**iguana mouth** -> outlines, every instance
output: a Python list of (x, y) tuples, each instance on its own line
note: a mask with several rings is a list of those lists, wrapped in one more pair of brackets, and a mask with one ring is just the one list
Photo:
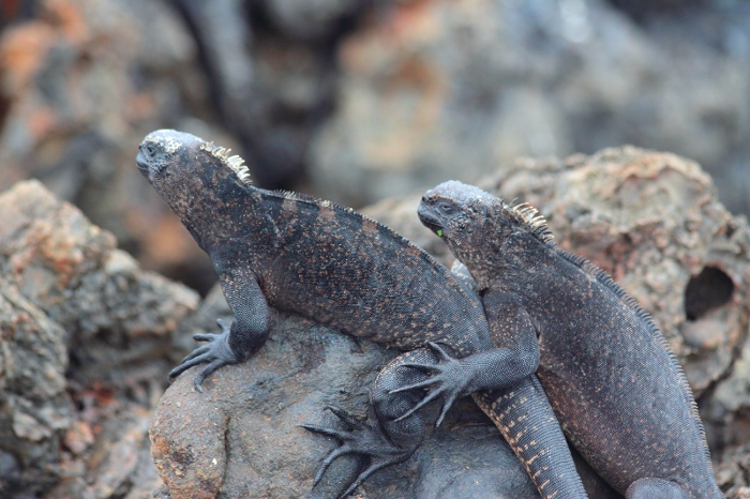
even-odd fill
[(136, 165), (139, 171), (145, 178), (149, 179), (149, 168), (148, 163), (145, 158), (140, 151), (139, 151), (136, 157)]
[(418, 209), (418, 217), (423, 225), (430, 229), (437, 235), (442, 237), (442, 233), (443, 227), (437, 218), (429, 210), (422, 205), (420, 205)]

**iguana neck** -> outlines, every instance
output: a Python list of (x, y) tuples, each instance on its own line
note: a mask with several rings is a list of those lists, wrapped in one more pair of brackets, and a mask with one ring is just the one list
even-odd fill
[(486, 243), (467, 250), (468, 257), (460, 259), (466, 264), (477, 283), (480, 290), (495, 289), (523, 289), (544, 281), (539, 279), (540, 274), (553, 275), (560, 262), (554, 255), (556, 250), (552, 245), (540, 241), (529, 234), (522, 234), (520, 238), (511, 240), (489, 238)]
[(182, 222), (202, 249), (212, 256), (218, 248), (226, 247), (226, 241), (240, 237), (247, 238), (249, 234), (250, 225), (243, 222), (244, 218), (260, 212), (262, 196), (259, 190), (249, 185), (245, 185), (232, 178), (214, 178), (205, 180), (200, 189), (192, 192), (204, 192), (202, 196), (195, 195), (186, 198), (189, 204), (188, 208), (178, 211)]

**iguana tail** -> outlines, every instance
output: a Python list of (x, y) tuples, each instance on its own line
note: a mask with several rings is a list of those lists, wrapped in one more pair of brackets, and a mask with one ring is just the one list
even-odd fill
[(562, 430), (543, 389), (537, 377), (533, 376), (524, 380), (510, 389), (474, 393), (473, 397), (477, 403), (496, 425), (524, 467), (544, 499), (584, 499), (588, 497), (576, 469)]

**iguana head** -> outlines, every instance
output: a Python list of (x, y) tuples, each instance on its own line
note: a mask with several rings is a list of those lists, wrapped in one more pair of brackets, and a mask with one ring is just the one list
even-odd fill
[(139, 170), (148, 180), (169, 206), (180, 218), (202, 247), (210, 233), (216, 231), (216, 224), (213, 220), (218, 216), (222, 206), (226, 206), (229, 200), (236, 198), (239, 191), (245, 190), (250, 182), (249, 171), (239, 156), (229, 156), (229, 150), (217, 147), (211, 143), (193, 135), (173, 130), (157, 130), (147, 135), (141, 143), (136, 159), (136, 164)]
[(469, 268), (473, 276), (481, 285), (483, 268), (488, 275), (497, 273), (498, 268), (518, 264), (513, 262), (524, 258), (543, 246), (551, 243), (552, 236), (543, 217), (533, 208), (527, 204), (512, 206), (500, 199), (476, 187), (456, 181), (450, 181), (441, 184), (425, 193), (418, 208), (419, 220), (444, 240), (454, 255)]
[(211, 143), (188, 133), (165, 129), (155, 131), (147, 135), (141, 143), (136, 159), (137, 167), (175, 212), (182, 216), (201, 193), (216, 192), (226, 181), (243, 184), (250, 184), (250, 178), (248, 170), (240, 156), (229, 156), (229, 150), (215, 146)]
[[(180, 178), (189, 174), (195, 176), (197, 172), (190, 167), (195, 159), (205, 159), (203, 167), (207, 169), (216, 168), (233, 172), (239, 181), (250, 184), (250, 173), (239, 155), (229, 156), (231, 150), (215, 146), (211, 143), (191, 134), (174, 130), (164, 129), (152, 132), (146, 136), (139, 146), (139, 152), (136, 158), (136, 164), (141, 173), (153, 184), (171, 181), (170, 177)], [(208, 154), (196, 154), (199, 150)]]

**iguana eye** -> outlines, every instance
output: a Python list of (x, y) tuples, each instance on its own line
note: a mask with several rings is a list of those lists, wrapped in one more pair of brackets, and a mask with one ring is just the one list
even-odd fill
[(455, 206), (451, 203), (446, 201), (441, 201), (443, 202), (438, 203), (437, 208), (441, 213), (445, 215), (449, 215), (453, 214), (456, 210)]

